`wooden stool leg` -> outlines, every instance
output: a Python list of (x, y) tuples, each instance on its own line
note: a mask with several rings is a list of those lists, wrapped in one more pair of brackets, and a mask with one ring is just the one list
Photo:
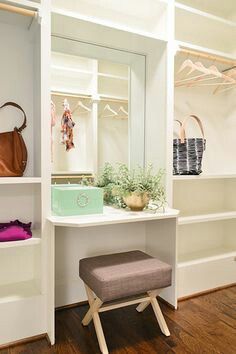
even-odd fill
[(97, 336), (99, 344), (100, 349), (103, 354), (107, 354), (109, 353), (108, 350), (105, 339), (101, 323), (100, 318), (98, 312), (94, 312), (93, 314), (93, 318), (95, 329)]
[(92, 304), (82, 321), (82, 323), (84, 326), (88, 326), (91, 321), (93, 317), (93, 313), (98, 310), (101, 306), (102, 305), (102, 301), (98, 298), (95, 300), (94, 300)]
[(151, 302), (152, 301), (145, 301), (147, 302), (143, 302), (139, 304), (136, 308), (137, 311), (141, 313), (142, 312), (148, 307)]
[(159, 324), (161, 330), (163, 334), (167, 335), (165, 336), (170, 336), (170, 333), (165, 320), (164, 318), (161, 310), (157, 300), (156, 297), (151, 297), (151, 303), (156, 317)]
[(85, 287), (90, 307), (88, 311), (82, 321), (82, 325), (86, 326), (91, 322), (92, 318), (94, 323), (96, 333), (98, 340), (100, 349), (102, 353), (103, 354), (107, 354), (109, 353), (107, 347), (102, 327), (98, 311), (101, 306), (102, 306), (103, 302), (98, 298), (95, 299), (92, 291), (85, 283)]
[[(141, 313), (142, 312), (148, 307), (151, 302), (151, 297), (150, 300), (149, 300), (145, 302), (140, 303), (137, 307), (136, 310)], [(159, 294), (162, 289), (157, 289), (159, 290), (155, 290), (148, 292), (149, 298), (150, 296), (155, 297)]]

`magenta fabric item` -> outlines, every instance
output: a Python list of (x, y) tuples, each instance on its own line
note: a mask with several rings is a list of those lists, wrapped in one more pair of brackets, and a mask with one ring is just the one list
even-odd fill
[(22, 223), (18, 220), (17, 220), (7, 223), (0, 223), (0, 242), (16, 241), (20, 240), (24, 240), (28, 239), (32, 237), (31, 227), (31, 223), (26, 224)]

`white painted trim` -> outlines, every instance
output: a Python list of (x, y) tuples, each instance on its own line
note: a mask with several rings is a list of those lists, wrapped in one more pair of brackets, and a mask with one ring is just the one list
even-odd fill
[(120, 209), (116, 209), (112, 207), (104, 207), (104, 212), (103, 214), (80, 216), (68, 216), (64, 217), (58, 216), (52, 216), (47, 219), (55, 226), (81, 227), (85, 227), (116, 224), (135, 222), (142, 221), (157, 220), (173, 218), (177, 218), (178, 214), (178, 210), (171, 209), (167, 209), (163, 212), (152, 212), (148, 211), (140, 212), (133, 212)]

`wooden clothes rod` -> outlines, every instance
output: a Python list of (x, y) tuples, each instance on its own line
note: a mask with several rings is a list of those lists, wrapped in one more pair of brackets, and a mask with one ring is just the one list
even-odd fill
[(109, 98), (110, 97), (104, 98), (104, 97), (100, 99), (100, 101), (111, 102), (126, 103), (128, 102), (128, 98), (127, 100), (123, 99)]
[(0, 3), (0, 10), (6, 11), (22, 15), (30, 17), (35, 17), (37, 13), (38, 12), (36, 12), (32, 10), (27, 9), (15, 6), (2, 3)]
[(220, 56), (210, 54), (196, 51), (195, 50), (191, 50), (183, 48), (181, 48), (177, 51), (181, 53), (190, 55), (205, 59), (206, 59), (219, 62), (224, 64), (235, 65), (236, 65), (236, 60), (232, 60), (230, 59), (224, 58)]
[(74, 94), (59, 92), (53, 91), (52, 90), (51, 95), (58, 96), (66, 97), (64, 96), (75, 98), (81, 98), (90, 99), (93, 97), (90, 95)]
[[(91, 95), (73, 94), (54, 91), (53, 92), (52, 90), (51, 95), (64, 97), (79, 98), (88, 99), (92, 99), (92, 95)], [(113, 102), (122, 103), (126, 103), (128, 102), (128, 98), (127, 100), (125, 99), (113, 98), (112, 96), (111, 98), (107, 97), (101, 97), (99, 101), (98, 99), (98, 102)]]

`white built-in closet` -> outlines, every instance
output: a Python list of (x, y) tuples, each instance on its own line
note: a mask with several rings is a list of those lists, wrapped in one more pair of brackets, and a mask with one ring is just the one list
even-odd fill
[[(173, 206), (180, 210), (178, 233), (178, 297), (183, 297), (211, 289), (235, 283), (236, 279), (236, 162), (235, 156), (236, 136), (236, 121), (235, 88), (224, 92), (213, 94), (217, 86), (206, 86), (192, 87), (176, 87), (174, 100), (175, 112), (173, 118), (183, 120), (191, 114), (197, 115), (202, 121), (205, 133), (206, 143), (206, 150), (203, 157), (203, 173), (199, 176), (173, 176)], [(207, 67), (214, 65), (221, 71), (235, 66), (236, 60), (236, 46), (235, 42), (236, 34), (236, 10), (235, 1), (218, 1), (182, 0), (175, 3), (175, 18), (176, 22), (175, 37), (180, 48), (176, 55), (175, 60), (176, 78), (179, 68), (185, 59), (189, 59), (195, 62), (200, 61)], [(187, 136), (192, 137), (201, 136), (200, 129), (192, 119), (187, 126)], [(175, 138), (179, 128), (175, 122), (174, 127)], [(204, 59), (202, 53), (206, 54)]]
[[(25, 176), (21, 178), (0, 178), (0, 222), (17, 219), (33, 223), (33, 238), (27, 241), (0, 244), (0, 345), (47, 333), (52, 345), (55, 341), (54, 307), (85, 300), (85, 294), (78, 276), (78, 259), (90, 255), (140, 249), (160, 258), (173, 266), (172, 286), (160, 295), (176, 308), (177, 299), (236, 282), (236, 164), (235, 160), (236, 124), (235, 89), (214, 96), (212, 87), (196, 87), (174, 88), (174, 60), (176, 71), (187, 57), (194, 61), (201, 60), (206, 67), (213, 64), (223, 70), (236, 63), (236, 16), (235, 1), (183, 0), (176, 2), (172, 0), (79, 0), (53, 0), (50, 8), (51, 1), (5, 0), (0, 2), (0, 75), (1, 79), (0, 102), (14, 101), (22, 106), (26, 112), (28, 124), (23, 134), (29, 154)], [(166, 213), (138, 217), (122, 211), (88, 219), (87, 225), (84, 219), (70, 220), (51, 216), (50, 187), (52, 174), (94, 174), (105, 161), (118, 161), (143, 164), (152, 162), (155, 168), (166, 169), (166, 191), (169, 206), (181, 210), (176, 231), (177, 211), (167, 209)], [(203, 173), (199, 176), (172, 176), (172, 145), (178, 129), (172, 118), (182, 120), (190, 114), (195, 114), (202, 119), (207, 142), (203, 160)], [(76, 149), (67, 153), (61, 143), (60, 120), (65, 97), (73, 110), (79, 100), (91, 110), (81, 114), (81, 107), (74, 113)], [(21, 122), (21, 115), (12, 109), (0, 111), (0, 131), (10, 130)], [(122, 105), (128, 113), (128, 119), (104, 118), (104, 107), (108, 103), (115, 111)], [(57, 108), (57, 124), (51, 128), (50, 101), (51, 97)], [(190, 121), (186, 134), (191, 137), (200, 135), (197, 127)], [(13, 12), (1, 9), (1, 4), (17, 6)], [(117, 131), (122, 132), (111, 150), (111, 144)], [(52, 16), (52, 61), (50, 50), (51, 35), (50, 26)], [(92, 55), (89, 46), (95, 46), (97, 57)], [(111, 51), (115, 51), (117, 60), (111, 60)], [(51, 129), (53, 140), (53, 153), (51, 157)]]

